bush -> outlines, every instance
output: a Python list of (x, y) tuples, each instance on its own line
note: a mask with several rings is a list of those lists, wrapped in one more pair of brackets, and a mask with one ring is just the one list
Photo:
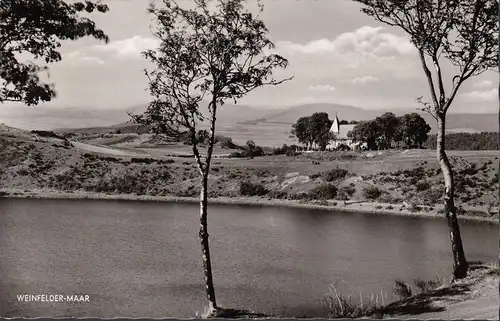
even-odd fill
[(420, 277), (421, 278), (415, 279), (413, 281), (414, 285), (416, 286), (419, 291), (419, 293), (424, 293), (428, 292), (437, 288), (442, 284), (439, 280), (427, 280), (427, 281)]
[(287, 192), (283, 191), (272, 191), (268, 193), (268, 196), (273, 199), (287, 199), (288, 195)]
[(344, 178), (347, 176), (348, 172), (347, 170), (338, 168), (337, 168), (324, 172), (310, 175), (310, 178), (313, 179), (320, 177), (324, 180), (328, 182), (331, 182), (335, 180)]
[(342, 200), (349, 200), (355, 192), (356, 190), (354, 187), (350, 186), (342, 186), (338, 191), (337, 195), (337, 199)]
[(332, 184), (328, 184), (326, 183), (318, 186), (309, 191), (308, 195), (313, 199), (324, 199), (322, 200), (334, 199), (337, 194), (337, 187)]
[(233, 152), (229, 154), (229, 157), (232, 158), (247, 158), (246, 153), (242, 152)]
[(413, 295), (411, 287), (403, 281), (399, 279), (395, 279), (395, 286), (393, 290), (393, 292), (400, 300), (405, 299), (410, 297)]
[(373, 185), (368, 185), (363, 188), (363, 196), (368, 199), (374, 200), (380, 197), (382, 193), (382, 191), (377, 187)]
[(297, 145), (293, 145), (289, 146), (285, 144), (282, 147), (274, 148), (272, 154), (275, 155), (280, 155), (293, 156), (297, 155), (298, 146)]
[[(499, 139), (498, 132), (482, 132), (480, 133), (452, 133), (446, 134), (446, 139), (445, 146), (446, 150), (499, 150)], [(429, 135), (429, 139), (424, 143), (424, 147), (428, 149), (436, 149), (437, 145), (436, 134), (432, 135)]]
[(265, 195), (269, 192), (268, 191), (263, 185), (259, 184), (254, 184), (245, 181), (240, 183), (240, 194), (244, 196), (261, 196)]
[(418, 191), (422, 191), (430, 189), (430, 183), (426, 182), (418, 182), (416, 185), (416, 190)]

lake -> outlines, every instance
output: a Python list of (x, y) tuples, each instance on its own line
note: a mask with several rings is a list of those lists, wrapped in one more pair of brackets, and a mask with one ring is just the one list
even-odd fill
[[(205, 302), (200, 246), (198, 240), (198, 204), (114, 201), (68, 200), (0, 199), (0, 316), (99, 317), (194, 317), (196, 312), (203, 312)], [(321, 300), (331, 283), (336, 283), (339, 291), (352, 293), (354, 298), (383, 292), (387, 301), (393, 299), (392, 290), (396, 277), (408, 281), (418, 277), (450, 276), (452, 263), (446, 221), (442, 219), (431, 219), (273, 207), (209, 205), (209, 226), (215, 287), (219, 306), (246, 309), (283, 316), (325, 316), (325, 307)], [(498, 226), (479, 222), (460, 222), (468, 260), (496, 261), (498, 257)], [(89, 302), (17, 302), (17, 294), (36, 294), (89, 295)]]

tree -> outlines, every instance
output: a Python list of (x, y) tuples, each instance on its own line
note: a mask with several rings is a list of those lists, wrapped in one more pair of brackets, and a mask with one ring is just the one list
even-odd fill
[(378, 149), (377, 140), (379, 136), (379, 131), (378, 124), (373, 120), (368, 121), (362, 121), (355, 125), (350, 134), (353, 140), (357, 142), (362, 142), (367, 144), (367, 150), (374, 150)]
[[(149, 90), (153, 98), (144, 114), (131, 116), (139, 123), (150, 125), (156, 132), (186, 130), (191, 140), (193, 153), (199, 172), (201, 189), (200, 196), (200, 226), (199, 235), (201, 246), (207, 299), (209, 304), (209, 314), (216, 315), (220, 310), (217, 306), (212, 274), (207, 225), (208, 179), (215, 139), (217, 109), (228, 100), (236, 101), (256, 88), (268, 85), (277, 85), (289, 79), (277, 80), (272, 77), (273, 71), (278, 68), (286, 68), (289, 62), (277, 54), (265, 54), (264, 51), (273, 49), (274, 45), (268, 36), (268, 29), (259, 17), (264, 7), (259, 4), (260, 10), (259, 15), (255, 16), (244, 7), (244, 0), (216, 0), (215, 3), (204, 0), (194, 0), (194, 8), (188, 9), (182, 7), (173, 0), (163, 0), (163, 8), (158, 8), (152, 1), (148, 10), (156, 21), (157, 26), (153, 33), (161, 42), (158, 49), (145, 51), (143, 55), (157, 67), (153, 71), (144, 71), (149, 81)], [(209, 137), (206, 155), (201, 155), (196, 137), (197, 124), (208, 119), (209, 127)], [(209, 101), (207, 117), (203, 115), (200, 105), (206, 96)]]
[(376, 118), (375, 121), (380, 131), (379, 146), (383, 149), (387, 149), (392, 147), (392, 141), (394, 140), (395, 136), (399, 123), (399, 119), (395, 115), (395, 114), (390, 112), (386, 112), (381, 116)]
[(292, 129), (291, 134), (297, 139), (299, 143), (306, 145), (306, 149), (308, 147), (312, 147), (312, 144), (314, 140), (310, 124), (309, 119), (310, 118), (305, 116), (298, 119), (296, 123), (292, 125)]
[(204, 129), (199, 129), (196, 135), (197, 142), (202, 145), (206, 144), (207, 143), (209, 139), (209, 135), (208, 131)]
[[(19, 0), (0, 1), (0, 103), (9, 102), (21, 102), (27, 105), (36, 105), (41, 101), (47, 102), (56, 96), (54, 85), (45, 83), (40, 80), (40, 74), (48, 71), (47, 65), (62, 60), (59, 50), (62, 40), (76, 40), (85, 36), (89, 36), (107, 43), (109, 39), (102, 30), (97, 28), (92, 20), (81, 16), (81, 12), (91, 13), (97, 11), (103, 13), (109, 10), (108, 5), (88, 1), (69, 4), (62, 0), (33, 0), (29, 1)], [(29, 61), (21, 60), (19, 54), (31, 57)]]
[(400, 132), (399, 134), (405, 142), (407, 148), (411, 148), (417, 146), (421, 148), (425, 142), (428, 138), (428, 134), (431, 129), (424, 119), (417, 113), (413, 113), (409, 114), (406, 114), (398, 118), (400, 124), (398, 129)]
[(249, 140), (246, 142), (246, 146), (251, 150), (253, 150), (256, 146), (255, 142), (251, 140)]
[(330, 132), (333, 121), (330, 120), (327, 113), (323, 112), (318, 113), (314, 113), (309, 119), (310, 131), (314, 141), (319, 147), (323, 152), (330, 141), (333, 137)]
[[(453, 274), (455, 279), (463, 278), (467, 275), (468, 265), (464, 252), (454, 200), (454, 188), (452, 167), (445, 151), (445, 139), (446, 115), (458, 92), (465, 81), (486, 71), (498, 68), (499, 47), (498, 34), (498, 0), (353, 0), (364, 5), (361, 11), (386, 25), (398, 27), (408, 34), (417, 51), (430, 91), (431, 102), (424, 101), (422, 96), (417, 100), (424, 105), (423, 109), (431, 114), (437, 121), (438, 126), (437, 139), (437, 156), (444, 178), (444, 194), (445, 214), (448, 223), (454, 263)], [(445, 61), (456, 67), (456, 73), (449, 81), (452, 90), (445, 90), (445, 78), (441, 68)], [(428, 65), (435, 67), (433, 73)]]

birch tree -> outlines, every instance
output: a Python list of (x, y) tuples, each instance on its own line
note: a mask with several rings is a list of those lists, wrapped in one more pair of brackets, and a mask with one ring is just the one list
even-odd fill
[[(278, 80), (273, 77), (273, 70), (286, 68), (289, 62), (281, 56), (270, 52), (274, 45), (268, 35), (269, 31), (259, 16), (264, 7), (259, 4), (259, 13), (255, 16), (245, 6), (245, 0), (193, 0), (194, 8), (184, 8), (173, 0), (163, 0), (160, 8), (152, 2), (148, 10), (157, 24), (152, 34), (160, 41), (159, 48), (145, 51), (144, 57), (156, 66), (152, 71), (144, 70), (149, 82), (149, 90), (153, 98), (143, 115), (131, 115), (136, 122), (147, 125), (157, 134), (174, 133), (184, 133), (190, 140), (194, 157), (198, 168), (201, 188), (199, 204), (200, 208), (199, 216), (200, 220), (199, 237), (201, 245), (208, 311), (208, 315), (216, 315), (220, 310), (217, 305), (213, 280), (207, 223), (208, 181), (215, 140), (217, 111), (226, 101), (230, 100), (234, 102), (256, 89), (268, 85), (277, 85), (291, 78)], [(202, 153), (197, 130), (202, 122), (208, 123), (208, 140), (206, 153)], [(208, 113), (204, 112), (204, 102), (208, 100)]]
[[(423, 104), (423, 109), (432, 115), (437, 120), (437, 158), (444, 177), (444, 202), (453, 256), (453, 274), (455, 279), (461, 279), (467, 275), (468, 265), (465, 255), (457, 217), (457, 210), (455, 205), (453, 171), (445, 150), (446, 115), (462, 86), (466, 81), (498, 66), (499, 41), (498, 36), (498, 0), (353, 0), (363, 5), (362, 12), (387, 25), (399, 28), (409, 36), (418, 53), (422, 68), (428, 84), (431, 100), (427, 101), (420, 97), (419, 102)], [(442, 66), (446, 62), (454, 66), (454, 74), (446, 78)]]

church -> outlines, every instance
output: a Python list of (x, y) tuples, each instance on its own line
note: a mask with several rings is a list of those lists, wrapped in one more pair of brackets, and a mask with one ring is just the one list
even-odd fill
[(330, 150), (335, 149), (341, 145), (346, 145), (352, 149), (357, 148), (359, 144), (354, 142), (351, 137), (350, 139), (347, 135), (357, 125), (353, 124), (341, 124), (336, 114), (332, 125), (329, 131), (334, 134), (335, 138), (330, 141), (329, 145), (327, 145), (327, 149)]

